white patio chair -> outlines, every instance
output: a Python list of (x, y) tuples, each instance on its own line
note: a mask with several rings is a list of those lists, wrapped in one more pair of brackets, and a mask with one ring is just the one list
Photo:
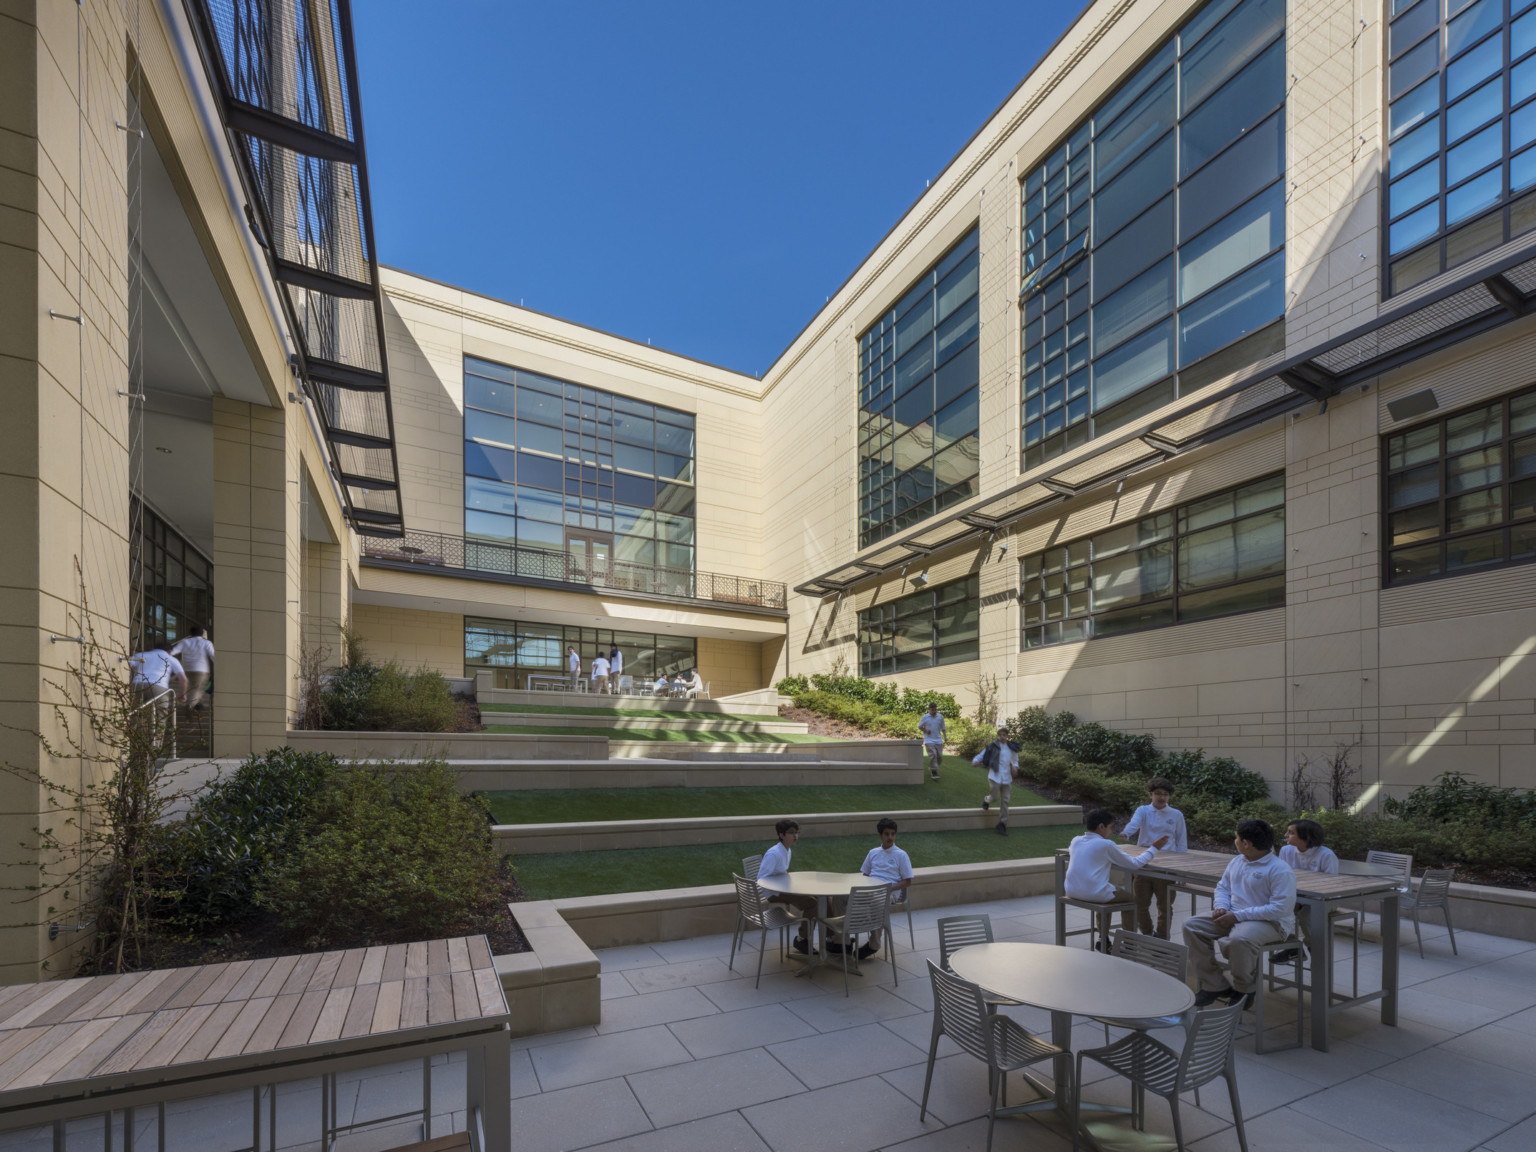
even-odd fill
[[(1117, 928), (1113, 936), (1112, 954), (1161, 972), (1183, 983), (1187, 983), (1188, 961), (1188, 949), (1182, 944)], [(1105, 1026), (1106, 1045), (1110, 1042), (1110, 1026), (1142, 1031), (1185, 1026), (1189, 1016), (1187, 1012), (1175, 1016), (1143, 1018), (1094, 1017)]]
[(850, 952), (855, 954), (855, 972), (859, 971), (856, 953), (857, 936), (886, 928), (887, 957), (890, 961), (894, 983), (899, 984), (899, 972), (894, 959), (895, 947), (889, 931), (889, 887), (885, 885), (851, 888), (843, 915), (827, 918), (821, 921), (823, 932), (822, 937), (824, 950), (833, 932), (841, 936), (845, 996), (850, 994), (848, 978), (848, 960)]
[[(940, 951), (940, 965), (946, 972), (951, 971), (950, 959), (954, 952), (971, 945), (995, 942), (989, 915), (983, 913), (941, 918), (937, 923)], [(983, 992), (984, 999), (994, 1009), (999, 1006), (1019, 1006), (1019, 1001)]]
[(1442, 912), (1448, 932), (1454, 955), (1460, 955), (1456, 945), (1449, 901), (1449, 886), (1455, 873), (1452, 869), (1427, 869), (1422, 876), (1417, 891), (1402, 896), (1402, 907), (1411, 912), (1420, 955), (1425, 956), (1420, 925), (1420, 914), (1421, 910), (1438, 908)]
[(738, 918), (727, 970), (733, 970), (738, 938), (742, 938), (748, 926), (760, 929), (759, 958), (754, 987), (760, 987), (761, 971), (767, 930), (778, 929), (781, 937), (781, 958), (785, 949), (787, 928), (807, 919), (785, 905), (765, 901), (755, 880), (733, 874), (738, 903)]

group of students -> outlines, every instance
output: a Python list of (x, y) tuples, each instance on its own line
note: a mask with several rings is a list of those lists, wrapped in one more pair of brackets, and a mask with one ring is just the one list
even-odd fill
[[(1009, 739), (1007, 727), (998, 727), (996, 738), (971, 760), (974, 765), (982, 767), (987, 771), (988, 793), (982, 798), (981, 808), (989, 812), (993, 803), (999, 804), (999, 818), (993, 830), (1006, 837), (1011, 795), (1011, 786), (1019, 772), (1019, 744)], [(927, 711), (920, 716), (918, 722), (931, 779), (938, 781), (946, 735), (945, 720), (936, 703), (930, 703)]]
[[(870, 849), (859, 871), (876, 883), (889, 885), (892, 891), (903, 891), (910, 886), (913, 874), (910, 858), (895, 842), (898, 825), (890, 817), (877, 821), (876, 830), (881, 844)], [(758, 872), (758, 879), (789, 872), (792, 853), (800, 835), (797, 821), (785, 818), (776, 823), (777, 842), (764, 853)], [(787, 905), (805, 918), (800, 923), (797, 936), (791, 945), (797, 953), (808, 954), (810, 949), (806, 925), (817, 916), (817, 900), (814, 896), (763, 891), (767, 900)], [(859, 959), (867, 959), (877, 952), (881, 943), (881, 933), (876, 929), (856, 954)], [(847, 897), (833, 897), (829, 915), (840, 916)], [(842, 945), (828, 941), (828, 951), (840, 951)]]
[[(606, 654), (599, 650), (590, 664), (590, 692), (598, 694), (618, 694), (624, 666), (623, 652), (614, 644)], [(693, 669), (687, 678), (678, 673), (670, 681), (664, 673), (659, 673), (650, 690), (653, 696), (694, 699), (705, 688), (697, 669)], [(579, 692), (582, 679), (582, 659), (576, 647), (569, 646), (567, 657), (570, 690)]]
[[(1233, 842), (1238, 854), (1227, 866), (1214, 892), (1211, 914), (1187, 919), (1181, 930), (1199, 986), (1195, 1003), (1200, 1008), (1219, 1001), (1251, 1007), (1263, 963), (1258, 947), (1287, 940), (1299, 928), (1303, 943), (1311, 950), (1309, 908), (1296, 906), (1297, 871), (1339, 872), (1338, 857), (1325, 845), (1322, 827), (1304, 818), (1288, 823), (1284, 844), (1276, 852), (1274, 829), (1261, 819), (1239, 821)], [(1182, 813), (1170, 806), (1173, 784), (1163, 777), (1149, 781), (1149, 803), (1138, 808), (1120, 834), (1143, 850), (1132, 856), (1114, 842), (1114, 816), (1101, 808), (1086, 814), (1085, 833), (1072, 840), (1064, 890), (1067, 897), (1101, 904), (1125, 898), (1110, 879), (1112, 868), (1137, 874), (1162, 851), (1187, 852), (1187, 830)], [(1132, 890), (1135, 911), (1122, 911), (1122, 929), (1169, 938), (1172, 915), (1173, 882), (1134, 875)], [(1217, 963), (1215, 949), (1220, 942), (1228, 962), (1226, 971)], [(1294, 959), (1294, 951), (1277, 954), (1276, 960)], [(1151, 910), (1154, 900), (1158, 907), (1155, 930)]]

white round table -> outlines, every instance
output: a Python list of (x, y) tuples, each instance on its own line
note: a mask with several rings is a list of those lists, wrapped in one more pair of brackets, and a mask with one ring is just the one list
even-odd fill
[[(817, 904), (817, 919), (823, 920), (827, 917), (828, 899), (847, 895), (852, 887), (885, 886), (861, 873), (842, 873), (815, 871), (794, 871), (757, 878), (759, 888), (772, 893), (815, 897)], [(807, 963), (797, 975), (801, 975), (826, 961), (824, 941), (823, 946), (807, 957)]]
[[(1067, 1053), (1055, 1059), (1054, 1077), (1056, 1085), (1068, 1084), (1071, 1078), (1072, 1017), (1078, 1016), (1136, 1019), (1179, 1015), (1194, 1005), (1194, 994), (1185, 984), (1151, 968), (1124, 959), (1092, 951), (1049, 944), (1003, 942), (968, 946), (950, 955), (950, 967), (957, 975), (996, 995), (1052, 1012), (1052, 1043)], [(1054, 1106), (1067, 1110), (1071, 1102), (1058, 1093), (1053, 1099)], [(1010, 1112), (1039, 1110), (1041, 1101), (1006, 1110)]]

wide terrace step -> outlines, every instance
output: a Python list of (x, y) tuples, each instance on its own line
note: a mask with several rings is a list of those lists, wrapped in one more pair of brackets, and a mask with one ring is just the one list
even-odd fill
[(809, 730), (805, 723), (771, 719), (755, 720), (682, 712), (661, 716), (649, 715), (641, 711), (623, 709), (535, 712), (510, 711), (482, 706), (482, 721), (488, 725), (538, 726), (564, 728), (679, 730), (705, 732), (733, 732), (806, 735)]

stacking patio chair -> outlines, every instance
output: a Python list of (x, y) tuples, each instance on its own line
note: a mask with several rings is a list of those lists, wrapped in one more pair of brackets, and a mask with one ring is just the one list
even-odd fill
[[(937, 922), (940, 951), (940, 966), (947, 972), (951, 971), (949, 958), (960, 949), (971, 945), (995, 942), (990, 917), (984, 913), (943, 918)], [(991, 1011), (1001, 1006), (1018, 1006), (1021, 1002), (983, 992), (983, 996)]]
[[(1033, 1035), (1008, 1016), (993, 1012), (979, 986), (927, 961), (934, 1002), (933, 1028), (919, 1120), (925, 1118), (939, 1038), (946, 1035), (962, 1050), (987, 1064), (991, 1101), (986, 1149), (990, 1152), (997, 1108), (1006, 1105), (1006, 1074), (1064, 1054), (1063, 1050)], [(1044, 1086), (1026, 1076), (1043, 1095), (1050, 1095)], [(1070, 1086), (1056, 1085), (1057, 1092), (1070, 1091)]]
[(1065, 937), (1088, 934), (1090, 949), (1109, 951), (1111, 917), (1115, 914), (1135, 910), (1135, 901), (1130, 897), (1102, 903), (1064, 896), (1056, 897), (1062, 904), (1091, 912), (1088, 927), (1066, 931)]
[[(742, 874), (746, 879), (755, 881), (759, 873), (763, 857), (761, 853), (748, 856), (742, 859)], [(733, 935), (733, 952), (741, 938), (743, 926), (739, 917)]]
[(1424, 951), (1420, 923), (1420, 911), (1439, 908), (1446, 924), (1454, 955), (1460, 955), (1456, 945), (1449, 901), (1449, 886), (1455, 873), (1452, 869), (1427, 869), (1421, 878), (1417, 891), (1401, 896), (1402, 908), (1411, 911), (1420, 954), (1423, 959)]
[(760, 930), (759, 957), (754, 987), (759, 987), (767, 930), (776, 929), (780, 932), (780, 954), (782, 959), (787, 943), (787, 928), (807, 919), (782, 904), (766, 902), (754, 880), (733, 874), (738, 904), (738, 918), (733, 940), (728, 970), (733, 970), (738, 939), (744, 944), (744, 932), (750, 927)]
[(908, 921), (909, 931), (909, 945), (912, 951), (916, 951), (915, 942), (915, 930), (913, 926), (911, 898), (911, 887), (900, 890), (891, 890), (888, 910), (892, 913), (899, 912), (905, 912)]
[[(1146, 966), (1170, 976), (1182, 983), (1187, 983), (1188, 951), (1184, 945), (1120, 929), (1114, 932), (1112, 950), (1113, 955)], [(1185, 1012), (1176, 1016), (1145, 1018), (1094, 1017), (1105, 1026), (1106, 1044), (1110, 1042), (1110, 1027), (1144, 1030), (1187, 1026), (1189, 1013)]]
[(1185, 1149), (1179, 1105), (1181, 1092), (1195, 1090), (1219, 1076), (1227, 1081), (1233, 1117), (1241, 1152), (1248, 1150), (1235, 1073), (1234, 1040), (1243, 1008), (1240, 1003), (1217, 1009), (1204, 1009), (1193, 1014), (1181, 1052), (1141, 1031), (1133, 1031), (1105, 1048), (1078, 1051), (1072, 1124), (1074, 1152), (1080, 1149), (1083, 1061), (1089, 1057), (1132, 1082), (1132, 1124), (1138, 1131), (1145, 1128), (1145, 1092), (1149, 1090), (1169, 1101), (1177, 1150)]
[(885, 929), (887, 956), (890, 961), (893, 974), (893, 982), (899, 984), (899, 972), (894, 959), (895, 946), (889, 927), (889, 887), (887, 885), (851, 887), (843, 915), (821, 920), (824, 951), (828, 949), (827, 942), (834, 931), (841, 936), (845, 996), (849, 995), (848, 962), (850, 953), (854, 953), (855, 972), (859, 971), (856, 944), (859, 935)]

